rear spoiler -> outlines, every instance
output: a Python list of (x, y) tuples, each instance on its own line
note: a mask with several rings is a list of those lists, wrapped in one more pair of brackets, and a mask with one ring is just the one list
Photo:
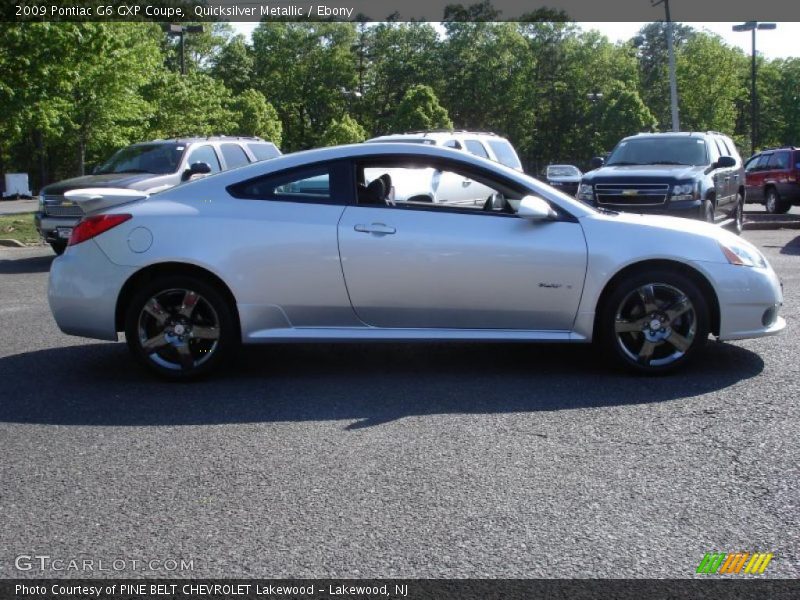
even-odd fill
[(68, 191), (64, 195), (67, 200), (75, 203), (82, 209), (84, 213), (88, 213), (97, 211), (143, 199), (149, 198), (149, 193), (141, 191), (121, 188), (85, 188)]

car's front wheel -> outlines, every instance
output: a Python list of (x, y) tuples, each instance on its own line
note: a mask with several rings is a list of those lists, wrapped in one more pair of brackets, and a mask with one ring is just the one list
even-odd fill
[(615, 359), (617, 363), (635, 371), (652, 374), (669, 372), (687, 362), (706, 341), (709, 331), (708, 305), (698, 286), (688, 277), (680, 273), (661, 269), (639, 271), (626, 277), (615, 285), (613, 290), (605, 300), (599, 314), (599, 326), (600, 342), (607, 354)]
[(199, 278), (187, 276), (168, 276), (157, 278), (145, 285), (134, 297), (127, 308), (125, 324), (126, 339), (130, 350), (139, 362), (155, 373), (166, 378), (178, 380), (191, 379), (208, 373), (221, 364), (239, 342), (231, 305), (214, 286)]

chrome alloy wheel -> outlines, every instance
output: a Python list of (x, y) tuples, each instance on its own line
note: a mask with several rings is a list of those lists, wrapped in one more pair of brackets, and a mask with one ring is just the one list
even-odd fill
[(138, 336), (141, 347), (150, 360), (164, 368), (179, 371), (187, 371), (201, 366), (211, 358), (219, 345), (220, 331), (219, 318), (211, 303), (195, 291), (177, 288), (161, 291), (146, 302), (140, 312), (138, 319)]
[(697, 315), (694, 307), (688, 296), (676, 287), (661, 283), (650, 283), (637, 288), (626, 296), (617, 308), (614, 327), (617, 344), (627, 357), (640, 365), (657, 367), (668, 365), (682, 358), (693, 344), (697, 331)]

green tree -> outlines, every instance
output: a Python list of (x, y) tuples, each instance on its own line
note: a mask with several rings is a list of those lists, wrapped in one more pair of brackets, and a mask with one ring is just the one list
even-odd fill
[(358, 143), (366, 140), (366, 132), (360, 124), (347, 114), (338, 120), (334, 119), (325, 129), (319, 140), (319, 146), (330, 146), (344, 144)]
[(641, 132), (655, 130), (657, 126), (657, 120), (645, 104), (635, 89), (631, 89), (619, 82), (615, 82), (598, 103), (598, 112), (596, 124), (596, 133), (590, 138), (593, 143), (592, 153), (595, 154), (612, 149), (621, 138)]
[(393, 129), (397, 132), (425, 129), (452, 128), (453, 124), (448, 115), (447, 110), (442, 107), (433, 89), (425, 85), (414, 85), (408, 89), (398, 107), (393, 120)]
[(252, 89), (247, 89), (232, 100), (232, 107), (238, 126), (235, 131), (238, 135), (249, 136), (258, 136), (273, 142), (276, 146), (280, 147), (282, 139), (282, 125), (275, 109), (260, 92)]
[(253, 73), (254, 61), (252, 49), (247, 44), (243, 36), (239, 35), (234, 37), (225, 45), (214, 59), (210, 73), (213, 77), (221, 81), (236, 95), (251, 87)]

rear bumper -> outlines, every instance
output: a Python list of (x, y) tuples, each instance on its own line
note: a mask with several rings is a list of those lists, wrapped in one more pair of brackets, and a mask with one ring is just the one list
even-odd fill
[(70, 228), (76, 226), (80, 219), (77, 217), (55, 217), (49, 216), (41, 212), (37, 212), (34, 216), (35, 225), (41, 236), (48, 242), (61, 241), (66, 241), (62, 238), (58, 238), (57, 231), (57, 227), (65, 227)]
[(53, 261), (50, 272), (48, 288), (48, 299), (52, 313), (60, 329), (67, 334), (99, 339), (116, 341), (118, 339), (115, 320), (116, 305), (120, 290), (129, 277), (136, 271), (136, 267), (119, 266), (111, 262), (102, 251), (93, 239), (74, 246), (70, 246), (64, 254)]

